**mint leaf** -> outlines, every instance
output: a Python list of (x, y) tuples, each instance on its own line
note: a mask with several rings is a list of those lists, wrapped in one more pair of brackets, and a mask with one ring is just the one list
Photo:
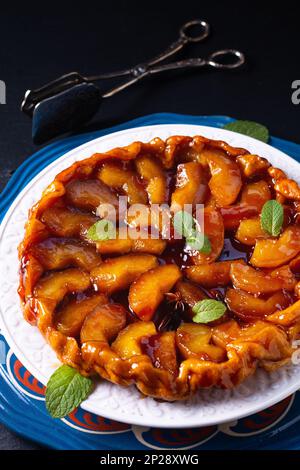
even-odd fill
[(196, 303), (192, 309), (195, 314), (193, 321), (197, 323), (208, 323), (218, 319), (223, 316), (226, 310), (226, 306), (220, 301), (212, 299), (205, 299)]
[(88, 229), (87, 234), (87, 236), (90, 240), (95, 241), (97, 241), (96, 228), (96, 224), (94, 224)]
[(211, 244), (209, 239), (206, 235), (196, 231), (195, 231), (191, 233), (191, 234), (186, 240), (186, 241), (188, 245), (191, 249), (196, 250), (205, 254), (209, 254), (211, 251)]
[(62, 418), (66, 416), (84, 401), (91, 392), (93, 387), (93, 383), (91, 379), (83, 376), (75, 369), (67, 365), (63, 365), (53, 373), (48, 382), (46, 390), (46, 407), (51, 416), (55, 418)]
[(173, 224), (175, 229), (178, 234), (183, 237), (189, 237), (189, 236), (193, 229), (194, 224), (195, 224), (193, 216), (189, 213), (185, 211), (179, 211), (174, 215)]
[(269, 139), (269, 131), (265, 126), (255, 122), (246, 120), (237, 120), (224, 125), (223, 128), (225, 129), (242, 134), (255, 138), (263, 142), (267, 143)]
[(284, 210), (282, 206), (278, 201), (274, 200), (268, 200), (264, 205), (262, 209), (260, 221), (262, 229), (266, 232), (273, 236), (279, 236), (283, 223), (284, 217)]
[(116, 232), (114, 224), (110, 221), (105, 219), (101, 219), (103, 220), (98, 221), (89, 228), (87, 232), (87, 236), (90, 240), (95, 241), (104, 241), (110, 239), (116, 238)]
[(196, 226), (196, 222), (192, 215), (188, 212), (184, 211), (179, 211), (174, 215), (173, 224), (175, 229), (177, 233), (181, 236), (186, 238), (186, 243), (190, 249), (199, 251), (203, 253), (209, 254), (211, 251), (211, 245), (209, 240), (207, 236), (197, 230)]

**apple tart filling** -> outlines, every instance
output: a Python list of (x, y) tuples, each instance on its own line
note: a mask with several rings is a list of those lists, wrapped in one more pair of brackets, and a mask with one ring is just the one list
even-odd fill
[[(99, 375), (104, 379), (124, 386), (135, 385), (145, 395), (169, 401), (184, 399), (202, 388), (214, 386), (228, 388), (238, 385), (259, 367), (272, 371), (292, 361), (294, 341), (300, 337), (300, 229), (299, 220), (300, 188), (296, 182), (288, 178), (282, 170), (272, 167), (266, 159), (225, 143), (201, 137), (173, 136), (164, 141), (157, 137), (148, 143), (135, 142), (128, 146), (97, 154), (75, 163), (59, 174), (45, 190), (41, 198), (30, 210), (23, 240), (19, 247), (20, 269), (19, 293), (25, 319), (38, 328), (62, 362), (76, 368), (85, 376)], [(200, 204), (203, 218), (203, 231), (199, 230), (194, 212)], [(142, 214), (136, 215), (128, 209), (138, 205)], [(128, 237), (128, 227), (135, 227), (135, 237)], [(183, 237), (177, 236), (179, 220)], [(113, 220), (110, 208), (115, 210), (117, 221)], [(185, 206), (191, 207), (191, 213), (186, 217)], [(156, 208), (156, 216), (152, 217), (152, 209)]]

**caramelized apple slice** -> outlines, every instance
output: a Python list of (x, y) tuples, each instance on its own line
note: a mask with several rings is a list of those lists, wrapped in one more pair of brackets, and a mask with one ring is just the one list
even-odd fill
[(295, 294), (299, 299), (300, 297), (300, 282), (298, 282), (295, 287)]
[(239, 203), (231, 206), (224, 207), (220, 209), (222, 217), (223, 217), (224, 225), (225, 230), (232, 230), (237, 229), (241, 221), (248, 219), (258, 214), (258, 212), (255, 207), (251, 207), (247, 205)]
[(66, 198), (72, 205), (81, 209), (94, 210), (101, 204), (109, 204), (115, 207), (119, 206), (118, 205), (118, 199), (116, 194), (105, 184), (101, 181), (94, 179), (96, 180), (74, 180), (67, 184), (66, 189)]
[(235, 238), (242, 243), (250, 246), (254, 245), (257, 239), (264, 239), (270, 237), (261, 227), (260, 217), (254, 217), (256, 218), (246, 219), (241, 221), (239, 225), (238, 229), (235, 235)]
[(257, 240), (255, 246), (250, 262), (253, 266), (267, 268), (274, 268), (287, 263), (299, 254), (300, 250), (300, 226), (296, 225), (287, 227), (278, 239)]
[(201, 148), (198, 156), (199, 157), (195, 160), (200, 163), (204, 166), (208, 166), (208, 161), (211, 159), (218, 158), (222, 159), (226, 154), (224, 151), (218, 148), (210, 146), (205, 144), (202, 149)]
[(131, 206), (128, 211), (126, 222), (130, 229), (138, 230), (146, 230), (150, 233), (153, 234), (153, 238), (157, 237), (161, 235), (162, 238), (169, 239), (170, 237), (170, 222), (172, 215), (169, 208), (165, 206), (152, 206), (141, 205), (137, 210), (132, 210), (134, 206)]
[(18, 293), (20, 296), (22, 301), (27, 300), (32, 296), (32, 292), (36, 284), (40, 278), (43, 274), (44, 268), (33, 255), (29, 253), (24, 255), (21, 261), (20, 274), (20, 284), (18, 289)]
[(55, 306), (62, 300), (67, 293), (84, 291), (90, 287), (90, 279), (87, 273), (78, 269), (71, 268), (58, 272), (53, 272), (40, 279), (34, 289), (34, 296), (41, 299), (49, 299)]
[(175, 331), (170, 331), (147, 337), (141, 338), (141, 345), (143, 352), (151, 358), (153, 365), (157, 368), (166, 370), (172, 374), (172, 375), (176, 375), (178, 371), (177, 357), (175, 339)]
[(263, 271), (257, 270), (249, 266), (245, 262), (241, 261), (239, 262), (232, 263), (230, 271), (230, 276), (234, 286), (249, 293), (256, 294), (269, 294), (284, 289), (290, 291), (294, 289), (296, 282), (295, 277), (288, 266), (284, 266), (281, 268), (267, 273)]
[[(207, 298), (206, 294), (198, 287), (190, 282), (186, 281), (178, 281), (176, 284), (176, 288), (174, 294), (170, 293), (170, 300), (181, 301), (185, 304), (192, 308), (198, 302), (206, 298)], [(194, 312), (193, 315), (194, 317)]]
[(38, 244), (31, 247), (30, 251), (34, 256), (43, 266), (46, 270), (53, 270), (62, 269), (71, 266), (77, 266), (88, 271), (89, 271), (101, 263), (101, 256), (95, 252), (95, 248), (75, 239), (55, 238), (50, 238)]
[(112, 162), (108, 161), (103, 164), (98, 173), (98, 178), (104, 183), (111, 188), (120, 189), (128, 196), (128, 200), (129, 204), (147, 204), (147, 195), (144, 188), (139, 182), (137, 176), (135, 172), (125, 167), (121, 163), (117, 162)]
[(265, 202), (271, 199), (271, 193), (268, 185), (266, 181), (262, 180), (251, 183), (248, 183), (243, 190), (241, 196), (241, 201), (240, 199), (241, 204), (244, 204), (255, 208), (259, 212), (260, 212)]
[(257, 317), (263, 317), (272, 313), (279, 309), (286, 308), (289, 304), (289, 300), (285, 294), (280, 290), (268, 298), (267, 300), (255, 297), (247, 292), (237, 289), (228, 288), (226, 292), (225, 300), (229, 309), (244, 320), (250, 320)]
[(154, 323), (150, 321), (150, 322), (137, 321), (137, 322), (130, 324), (119, 333), (116, 339), (111, 346), (114, 351), (123, 359), (128, 359), (134, 356), (143, 354), (143, 349), (140, 341), (146, 337), (152, 336), (156, 334), (156, 329)]
[(241, 333), (241, 329), (238, 323), (234, 320), (230, 320), (226, 322), (221, 323), (216, 326), (212, 327), (212, 338), (214, 343), (218, 346), (225, 349), (227, 345), (239, 337)]
[(192, 281), (205, 287), (210, 288), (220, 286), (225, 286), (231, 283), (230, 273), (230, 269), (232, 264), (240, 260), (229, 261), (229, 260), (213, 263), (194, 266), (190, 266), (185, 269), (185, 274), (188, 279)]
[(210, 344), (212, 339), (212, 329), (205, 325), (201, 325), (193, 323), (184, 323), (176, 330), (176, 343), (181, 355), (186, 359), (195, 357), (194, 358), (216, 362), (220, 362), (226, 359), (226, 353), (224, 349), (214, 345), (215, 344)]
[(240, 334), (234, 345), (239, 348), (240, 343), (251, 342), (263, 346), (263, 350), (258, 349), (257, 352), (253, 351), (253, 356), (262, 359), (275, 361), (289, 358), (291, 353), (291, 348), (285, 332), (279, 328), (272, 325), (266, 321), (257, 320), (253, 324), (241, 329)]
[(167, 139), (165, 143), (165, 147), (164, 152), (161, 158), (163, 164), (166, 169), (171, 169), (178, 160), (181, 160), (183, 154), (184, 156), (189, 149), (193, 138), (186, 136), (175, 135), (177, 136), (172, 136)]
[(175, 288), (175, 292), (167, 294), (168, 301), (175, 303), (175, 308), (181, 305), (183, 312), (182, 311), (183, 317), (187, 320), (192, 320), (195, 314), (192, 309), (196, 303), (202, 300), (207, 298), (207, 295), (198, 287), (192, 283), (188, 281), (177, 281)]
[(289, 264), (289, 266), (292, 272), (297, 275), (300, 275), (300, 256), (299, 254), (296, 258), (292, 259), (292, 260)]
[(203, 168), (200, 163), (193, 162), (178, 164), (176, 178), (176, 187), (171, 199), (171, 210), (175, 212), (184, 208), (184, 204), (198, 204), (203, 203), (207, 192), (207, 183)]
[(148, 254), (131, 254), (105, 260), (102, 264), (91, 271), (91, 277), (93, 282), (97, 287), (100, 292), (109, 293), (128, 288), (132, 282), (136, 280), (143, 273), (157, 266), (158, 262), (156, 257)]
[(268, 173), (271, 177), (274, 184), (279, 180), (282, 179), (287, 178), (287, 177), (286, 173), (282, 170), (278, 168), (272, 166), (268, 169)]
[(295, 287), (296, 279), (293, 272), (291, 270), (289, 266), (290, 265), (283, 265), (283, 266), (273, 269), (268, 270), (266, 271), (270, 274), (271, 278), (278, 278), (283, 280), (284, 285), (283, 289), (290, 291), (291, 290)]
[(116, 239), (110, 239), (96, 242), (97, 251), (102, 254), (123, 254), (132, 252), (141, 253), (147, 253), (156, 255), (160, 255), (164, 250), (166, 246), (166, 241), (160, 239), (144, 238), (140, 238), (134, 239), (130, 238), (130, 233), (125, 232), (120, 229)]
[(56, 328), (62, 333), (67, 336), (71, 336), (76, 337), (79, 335), (83, 322), (86, 317), (96, 306), (100, 304), (104, 304), (108, 303), (107, 297), (103, 294), (95, 294), (89, 297), (71, 299), (67, 305), (61, 308), (56, 314), (55, 322), (56, 324)]
[(139, 238), (141, 239), (133, 240), (132, 248), (132, 252), (141, 253), (147, 253), (155, 255), (161, 255), (166, 247), (167, 242), (165, 240), (157, 239), (145, 239)]
[(113, 239), (101, 240), (96, 242), (96, 248), (98, 252), (104, 255), (113, 254), (124, 254), (129, 253), (134, 250), (132, 250), (132, 246), (133, 244), (131, 239), (129, 238), (119, 238), (117, 235), (117, 238)]
[(41, 220), (56, 236), (65, 237), (84, 236), (91, 225), (92, 225), (99, 219), (91, 214), (87, 214), (82, 212), (71, 210), (67, 208), (59, 207), (52, 206), (44, 211), (42, 215)]
[(167, 187), (166, 176), (163, 169), (162, 165), (160, 161), (150, 156), (143, 155), (138, 157), (135, 161), (136, 168), (142, 180), (146, 182), (146, 190), (148, 194), (148, 199), (151, 204), (162, 204), (167, 202)]
[(141, 274), (131, 286), (129, 292), (129, 305), (132, 311), (142, 320), (147, 321), (152, 318), (157, 308), (164, 298), (164, 294), (170, 291), (174, 285), (181, 277), (180, 269), (175, 264), (166, 264), (155, 268)]
[(294, 215), (294, 219), (295, 223), (299, 225), (300, 223), (300, 201), (294, 201), (293, 203)]
[(264, 180), (256, 182), (247, 184), (245, 188), (243, 189), (241, 197), (240, 202), (234, 205), (229, 207), (225, 207), (221, 208), (221, 212), (224, 222), (225, 229), (233, 229), (238, 227), (240, 223), (243, 219), (247, 219), (254, 216), (259, 214), (263, 206), (267, 201), (271, 199), (271, 195), (269, 187), (267, 183)]
[[(230, 346), (243, 355), (247, 352), (251, 354), (253, 360), (257, 359), (261, 361), (261, 365), (265, 368), (270, 367), (276, 368), (282, 364), (287, 362), (291, 354), (291, 349), (285, 332), (266, 321), (257, 320), (252, 324), (248, 325), (244, 328), (239, 328), (237, 324), (232, 322), (220, 325), (214, 329), (213, 337), (216, 344), (228, 343), (232, 343)], [(279, 364), (275, 362), (273, 361), (279, 361)]]
[(96, 306), (93, 311), (86, 316), (80, 334), (81, 344), (90, 341), (98, 341), (109, 342), (113, 341), (121, 330), (125, 327), (127, 314), (123, 306), (118, 304), (107, 304)]
[(284, 326), (290, 326), (299, 320), (300, 316), (300, 299), (293, 304), (288, 307), (284, 310), (279, 310), (272, 314), (267, 317), (267, 320), (273, 323)]
[(206, 155), (207, 162), (211, 173), (211, 178), (209, 182), (209, 186), (218, 206), (223, 207), (234, 203), (237, 198), (242, 186), (242, 180), (240, 170), (238, 164), (232, 159), (225, 154), (221, 154), (220, 152), (212, 151)]
[(216, 260), (220, 255), (223, 249), (224, 243), (224, 226), (222, 217), (219, 211), (211, 207), (206, 207), (204, 210), (204, 230), (205, 234), (209, 239), (211, 247), (211, 251), (207, 254), (196, 251), (191, 253), (192, 259), (195, 264), (205, 264), (210, 263)]
[[(145, 229), (151, 226), (151, 209), (148, 205), (144, 205), (140, 207), (135, 211), (131, 211), (131, 208), (129, 208), (128, 212), (130, 212), (126, 214), (127, 217), (125, 221), (128, 225), (129, 227), (134, 228)], [(157, 218), (158, 227), (160, 230), (160, 224), (159, 215)]]
[(297, 322), (295, 323), (289, 327), (288, 328), (288, 337), (291, 344), (293, 344), (295, 340), (299, 340), (300, 336), (300, 326), (299, 322)]
[(261, 173), (263, 173), (270, 167), (270, 163), (266, 159), (254, 154), (244, 154), (246, 155), (241, 155), (236, 158), (237, 162), (239, 165), (245, 177), (249, 178), (255, 175), (255, 176)]
[(276, 182), (274, 186), (275, 191), (281, 194), (284, 198), (293, 200), (300, 201), (300, 187), (297, 182), (291, 179), (287, 178), (281, 178), (276, 181)]
[(200, 136), (194, 136), (190, 141), (186, 141), (185, 145), (181, 146), (180, 150), (176, 153), (176, 162), (180, 163), (191, 162), (204, 163), (204, 167), (207, 164), (202, 155), (202, 152), (205, 151), (205, 144), (204, 139)]

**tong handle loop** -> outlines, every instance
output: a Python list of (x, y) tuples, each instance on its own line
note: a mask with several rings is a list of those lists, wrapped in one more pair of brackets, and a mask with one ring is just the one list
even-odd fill
[[(176, 41), (171, 44), (162, 52), (149, 61), (147, 61), (145, 65), (148, 67), (159, 63), (174, 55), (182, 49), (186, 45), (189, 43), (194, 43), (199, 42), (203, 40), (209, 35), (210, 31), (210, 26), (205, 20), (196, 19), (191, 21), (184, 23), (181, 27), (179, 31), (179, 37)], [(191, 30), (196, 28), (198, 31), (197, 35), (192, 34)]]
[[(180, 29), (180, 37), (186, 41), (187, 42), (199, 42), (205, 39), (209, 35), (210, 31), (210, 27), (208, 23), (206, 21), (198, 19), (197, 19), (184, 23)], [(196, 35), (191, 33), (193, 32), (190, 31), (197, 29), (198, 29), (198, 34)]]
[[(215, 52), (210, 55), (207, 61), (207, 64), (215, 68), (220, 69), (233, 69), (242, 66), (245, 62), (245, 55), (241, 52), (237, 50), (233, 49), (224, 49)], [(229, 60), (229, 62), (223, 62), (223, 60)]]

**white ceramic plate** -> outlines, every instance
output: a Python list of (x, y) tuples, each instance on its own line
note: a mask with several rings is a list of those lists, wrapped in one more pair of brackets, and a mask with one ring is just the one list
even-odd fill
[[(156, 125), (131, 129), (118, 132), (93, 140), (69, 152), (48, 166), (35, 177), (18, 196), (8, 211), (1, 225), (0, 238), (0, 325), (10, 346), (24, 366), (42, 383), (46, 384), (50, 376), (59, 365), (58, 360), (37, 329), (26, 323), (22, 316), (17, 293), (18, 279), (18, 270), (17, 247), (23, 236), (23, 229), (28, 210), (39, 198), (43, 190), (54, 178), (56, 174), (69, 166), (75, 161), (88, 157), (96, 152), (102, 152), (118, 146), (124, 146), (135, 140), (148, 141), (157, 136), (165, 139), (172, 135), (203, 135), (210, 138), (224, 140), (233, 146), (243, 147), (268, 159), (273, 165), (278, 166), (300, 181), (300, 165), (281, 151), (254, 139), (228, 131), (204, 126), (169, 124), (171, 125)], [(134, 387), (125, 388), (103, 381), (98, 383), (94, 392), (82, 405), (84, 409), (102, 416), (120, 421), (143, 426), (179, 428), (205, 426), (231, 421), (262, 410), (285, 398), (300, 388), (300, 366), (287, 366), (271, 374), (259, 369), (255, 375), (233, 390), (220, 390), (215, 388), (202, 391), (187, 401), (171, 403), (162, 403), (150, 398), (143, 398)]]

